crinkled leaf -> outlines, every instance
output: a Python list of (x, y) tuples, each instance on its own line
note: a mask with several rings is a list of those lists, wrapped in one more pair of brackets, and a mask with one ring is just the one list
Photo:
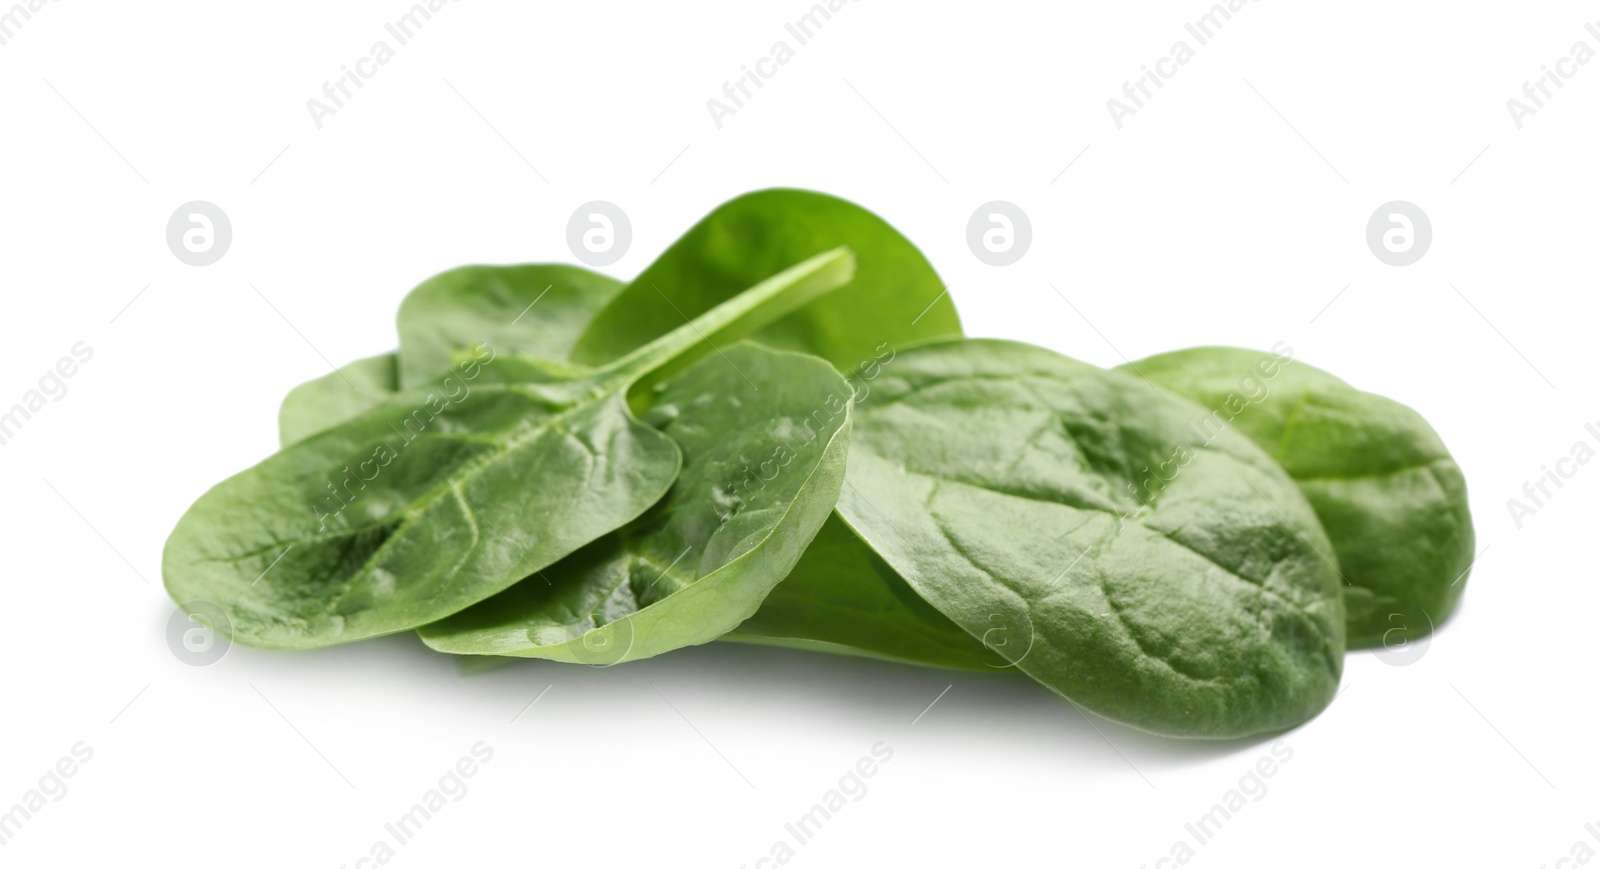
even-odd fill
[(994, 341), (939, 342), (903, 352), (861, 405), (855, 423), (848, 474), (838, 509), (845, 520), (927, 601), (978, 639), (1006, 636), (1005, 656), (1028, 675), (1091, 711), (1151, 732), (1190, 737), (1236, 737), (1293, 726), (1310, 718), (1332, 699), (1343, 667), (1344, 612), (1326, 541), (1309, 505), (1273, 460), (1243, 436), (1225, 430), (1207, 442), (1190, 427), (1205, 410), (1124, 375), (1096, 368), (1032, 346)]

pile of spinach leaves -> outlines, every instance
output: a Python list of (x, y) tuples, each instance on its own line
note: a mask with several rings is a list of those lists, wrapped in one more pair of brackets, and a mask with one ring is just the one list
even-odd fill
[[(1459, 598), (1474, 550), (1463, 476), (1434, 431), (1414, 411), (1277, 353), (1206, 347), (1160, 355), (1109, 372), (1027, 344), (966, 338), (941, 279), (913, 244), (869, 210), (817, 192), (773, 188), (720, 205), (628, 284), (572, 265), (467, 266), (425, 280), (399, 307), (397, 352), (357, 361), (291, 391), (280, 409), (281, 452), (207, 491), (180, 520), (163, 553), (168, 593), (187, 610), (221, 608), (231, 638), (261, 648), (306, 649), (410, 630), (442, 653), (612, 665), (714, 640), (768, 644), (982, 672), (1020, 671), (1086, 710), (1160, 735), (1224, 738), (1281, 730), (1313, 718), (1336, 693), (1346, 650), (1414, 639), (1444, 620)], [(1240, 401), (1240, 384), (1272, 384)]]

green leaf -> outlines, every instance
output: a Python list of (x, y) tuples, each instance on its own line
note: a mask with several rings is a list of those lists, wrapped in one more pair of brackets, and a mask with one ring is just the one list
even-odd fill
[(1462, 594), (1474, 555), (1474, 534), (1463, 473), (1435, 431), (1415, 410), (1389, 399), (1359, 390), (1326, 372), (1291, 358), (1291, 354), (1220, 347), (1202, 347), (1154, 356), (1122, 367), (1213, 411), (1204, 422), (1208, 431), (1231, 426), (1272, 454), (1309, 500), (1333, 545), (1345, 584), (1348, 644), (1353, 648), (1402, 644), (1422, 637), (1448, 617)]
[(354, 361), (323, 376), (296, 386), (285, 398), (279, 410), (280, 444), (287, 446), (354, 417), (387, 399), (399, 389), (396, 353), (390, 353)]
[(835, 514), (830, 517), (789, 575), (770, 593), (756, 614), (722, 639), (730, 641), (795, 648), (931, 666), (982, 671), (1007, 669), (1011, 664), (984, 644), (986, 640), (1003, 653), (1008, 639), (997, 632), (978, 640), (927, 603)]
[(379, 635), (428, 624), (490, 596), (638, 517), (664, 494), (679, 472), (679, 451), (668, 436), (636, 419), (628, 407), (627, 391), (650, 386), (723, 344), (733, 341), (850, 280), (853, 265), (848, 251), (833, 251), (795, 266), (661, 338), (593, 373), (537, 383), (473, 383), (494, 357), (488, 349), (461, 363), (438, 385), (402, 392), (357, 417), (287, 449), (209, 490), (181, 519), (164, 549), (163, 572), (168, 591), (182, 607), (206, 601), (224, 608), (241, 643), (277, 648), (309, 648)]
[(771, 589), (787, 575), (834, 507), (844, 475), (852, 389), (825, 360), (744, 343), (702, 360), (662, 386), (646, 419), (672, 438), (683, 454), (683, 469), (668, 495), (640, 519), (486, 601), (418, 631), (428, 645), (440, 651), (478, 655), (512, 655), (607, 666), (717, 639), (752, 615)]
[[(847, 288), (789, 315), (751, 337), (768, 345), (825, 357), (853, 379), (876, 367), (885, 350), (913, 341), (960, 334), (960, 321), (940, 279), (916, 247), (879, 217), (853, 203), (809, 190), (775, 189), (749, 193), (723, 204), (701, 221), (625, 288), (603, 275), (563, 265), (471, 266), (450, 270), (419, 285), (403, 301), (398, 319), (401, 340), (399, 380), (412, 387), (447, 370), (451, 350), (486, 343), (504, 353), (596, 366), (615, 360), (772, 274), (819, 252), (847, 245), (857, 255), (857, 277)], [(281, 411), (281, 431), (302, 436), (326, 427), (369, 405), (366, 382), (342, 369), (360, 390), (322, 378), (299, 388), (327, 398), (318, 404), (299, 398)]]
[[(449, 270), (422, 283), (403, 299), (397, 318), (400, 341), (400, 383), (407, 388), (427, 382), (449, 367), (453, 350), (486, 344), (505, 354), (527, 355), (552, 360), (565, 360), (579, 336), (595, 316), (622, 288), (622, 283), (604, 275), (569, 265), (534, 264), (510, 266), (468, 266)], [(798, 256), (742, 285), (741, 291), (807, 257)], [(647, 342), (642, 341), (627, 349), (631, 351)], [(675, 328), (685, 322), (681, 319), (671, 325)]]
[[(802, 309), (752, 336), (763, 343), (824, 356), (845, 372), (857, 389), (865, 392), (901, 344), (960, 333), (959, 319), (940, 279), (916, 247), (880, 218), (857, 205), (822, 193), (778, 188), (744, 195), (720, 206), (686, 234), (608, 304), (587, 329), (572, 357), (603, 365), (799, 258), (838, 245), (849, 245), (857, 256), (857, 277), (849, 286)], [(996, 663), (995, 657), (918, 599), (890, 571), (887, 578), (873, 566), (875, 557), (869, 547), (849, 533), (827, 536), (828, 550), (808, 555), (759, 615), (731, 638), (951, 666), (983, 668)], [(415, 305), (409, 296), (400, 316), (403, 333), (426, 306), (451, 323), (454, 340), (470, 340), (517, 316), (540, 288), (524, 280), (515, 292), (491, 292), (481, 280), (462, 280), (435, 294), (429, 306)], [(516, 343), (517, 352), (554, 360), (564, 358), (571, 341), (559, 336), (541, 344), (532, 339)], [(410, 357), (416, 344), (402, 341), (402, 357)], [(545, 308), (547, 296), (528, 316)]]
[(859, 409), (839, 513), (922, 597), (976, 638), (1006, 636), (1005, 657), (1025, 673), (1086, 709), (1150, 732), (1176, 736), (1226, 738), (1286, 728), (1310, 719), (1332, 699), (1343, 667), (1344, 617), (1338, 579), (1311, 507), (1272, 459), (1240, 434), (1225, 431), (1206, 442), (1189, 427), (1205, 410), (1122, 374), (1107, 372), (1036, 347), (999, 341), (938, 342), (902, 352)]
[[(849, 245), (859, 258), (856, 279), (849, 287), (802, 309), (753, 336), (768, 345), (820, 355), (847, 374), (858, 389), (865, 390), (897, 347), (921, 340), (961, 334), (959, 318), (941, 280), (916, 246), (878, 216), (848, 201), (812, 191), (773, 188), (744, 195), (721, 205), (678, 240), (602, 310), (578, 341), (572, 358), (591, 364), (604, 362), (715, 304), (755, 278), (793, 260), (838, 245)], [(895, 576), (878, 571), (872, 550), (853, 535), (826, 532), (754, 618), (727, 638), (949, 666), (980, 668), (998, 663), (995, 657), (910, 593)]]
[(855, 280), (841, 291), (805, 307), (761, 330), (753, 339), (770, 346), (822, 356), (845, 373), (873, 358), (882, 344), (895, 348), (913, 340), (961, 334), (959, 319), (940, 279), (916, 246), (876, 215), (848, 201), (806, 190), (772, 189), (746, 194), (723, 204), (694, 226), (601, 310), (577, 342), (570, 359), (583, 364), (601, 365), (677, 327), (763, 278), (796, 262), (838, 246), (849, 246), (859, 259)]

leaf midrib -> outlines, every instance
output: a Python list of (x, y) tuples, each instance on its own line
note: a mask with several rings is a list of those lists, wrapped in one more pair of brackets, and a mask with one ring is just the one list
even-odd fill
[[(417, 517), (447, 493), (454, 493), (457, 485), (467, 483), (490, 464), (548, 431), (554, 430), (568, 438), (577, 438), (563, 423), (574, 416), (616, 396), (619, 390), (607, 390), (604, 386), (616, 377), (596, 379), (592, 388), (579, 394), (569, 407), (522, 432), (497, 443), (494, 448), (480, 456), (474, 457), (434, 484), (396, 513), (386, 519), (348, 528), (345, 532), (281, 540), (267, 550), (258, 550), (255, 554), (282, 546), (352, 537), (394, 523), (394, 530), (365, 560), (361, 568), (344, 582), (342, 591), (330, 599), (320, 618), (329, 620), (352, 591), (371, 576), (374, 566), (414, 522)], [(473, 542), (454, 566), (440, 577), (440, 588), (452, 581), (465, 561), (483, 538), (470, 504), (463, 492), (458, 494), (467, 507), (473, 530)], [(531, 398), (548, 400), (549, 396), (541, 395), (522, 384), (486, 384), (481, 389), (521, 394)], [(245, 554), (227, 559), (207, 559), (211, 561), (234, 561), (249, 557)], [(451, 438), (453, 434), (440, 433), (424, 436), (431, 438)], [(357, 613), (343, 618), (348, 619), (361, 615)]]

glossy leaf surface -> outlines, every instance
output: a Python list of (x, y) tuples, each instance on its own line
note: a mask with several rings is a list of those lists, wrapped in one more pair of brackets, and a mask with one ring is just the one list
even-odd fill
[(873, 358), (881, 344), (896, 347), (920, 339), (960, 334), (960, 321), (940, 279), (917, 247), (877, 215), (848, 201), (807, 190), (771, 189), (746, 194), (721, 205), (695, 225), (612, 300), (585, 330), (571, 353), (571, 360), (588, 365), (604, 364), (678, 326), (760, 280), (812, 255), (847, 245), (858, 257), (857, 275), (850, 285), (770, 325), (751, 337), (770, 346), (822, 356), (845, 373)]
[(1308, 503), (1272, 459), (1241, 435), (1225, 431), (1205, 444), (1188, 426), (1204, 409), (1135, 380), (1026, 345), (995, 341), (953, 341), (904, 350), (861, 407), (856, 419), (849, 470), (838, 509), (843, 517), (922, 597), (976, 638), (1007, 634), (1006, 656), (1019, 669), (1083, 707), (1131, 726), (1166, 735), (1222, 738), (1286, 728), (1309, 719), (1332, 699), (1342, 670), (1344, 612), (1328, 546)]
[(835, 505), (844, 474), (849, 428), (850, 386), (823, 359), (769, 349), (746, 342), (703, 360), (662, 386), (644, 419), (672, 438), (684, 455), (682, 470), (668, 495), (638, 520), (486, 601), (418, 631), (431, 647), (445, 652), (539, 657), (578, 663), (615, 664), (717, 639), (753, 614), (771, 589), (788, 574)]
[(492, 352), (462, 363), (437, 386), (402, 392), (357, 417), (297, 444), (215, 487), (192, 506), (168, 540), (162, 567), (167, 589), (182, 606), (205, 600), (226, 611), (235, 637), (248, 644), (285, 648), (314, 647), (414, 628), (463, 609), (536, 572), (637, 517), (663, 496), (679, 472), (679, 451), (667, 435), (633, 418), (627, 391), (661, 381), (723, 343), (731, 342), (850, 280), (849, 253), (834, 251), (797, 265), (602, 370), (538, 383), (476, 383)]

